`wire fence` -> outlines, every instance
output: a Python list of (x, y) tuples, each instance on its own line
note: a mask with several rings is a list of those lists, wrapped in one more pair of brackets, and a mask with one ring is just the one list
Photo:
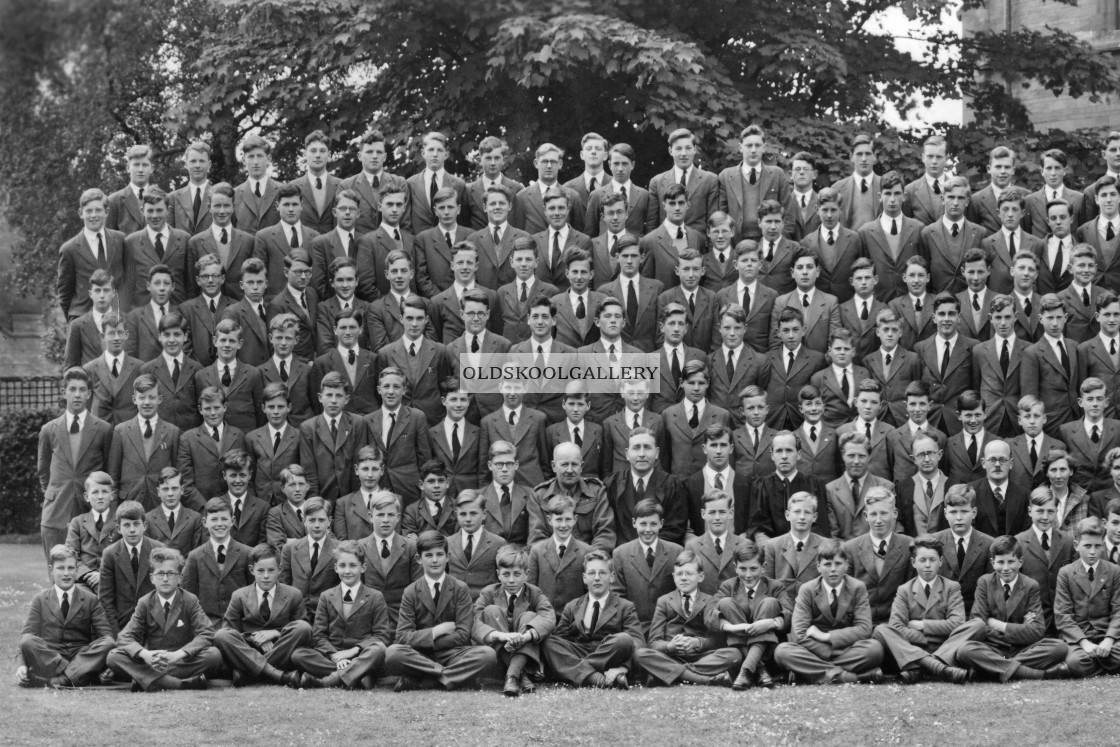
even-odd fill
[(17, 411), (30, 411), (57, 408), (60, 404), (60, 378), (56, 376), (8, 377), (0, 376), (0, 412)]

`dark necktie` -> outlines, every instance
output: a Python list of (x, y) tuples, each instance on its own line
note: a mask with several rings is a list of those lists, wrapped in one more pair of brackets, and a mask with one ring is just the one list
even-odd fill
[(640, 422), (641, 419), (639, 414), (635, 413), (634, 415), (633, 426), (634, 429), (641, 427)]
[(861, 193), (866, 193), (869, 188), (868, 184), (868, 180), (865, 178), (860, 180), (860, 189)]
[(804, 542), (802, 541), (797, 541), (795, 548), (795, 551), (799, 553), (803, 551), (804, 547)]
[(416, 342), (411, 342), (409, 348), (409, 353), (410, 357), (416, 357)]
[(923, 583), (924, 590), (924, 595), (927, 600), (931, 596), (931, 584), (927, 583)]
[(262, 194), (260, 183), (258, 180), (254, 187), (254, 193), (255, 197), (260, 198)]
[(830, 612), (834, 619), (837, 614), (838, 610), (838, 594), (836, 589), (832, 589), (831, 593)]
[(688, 170), (683, 170), (679, 184), (683, 187), (687, 187), (688, 175)]
[(679, 387), (680, 378), (682, 372), (679, 351), (674, 349), (672, 355), (671, 368), (671, 372), (674, 384), (674, 387)]
[(560, 258), (561, 252), (559, 232), (554, 231), (553, 234), (552, 250), (550, 266), (554, 271), (558, 269), (560, 262)]
[(130, 561), (132, 570), (135, 577), (139, 575), (139, 565), (140, 563), (138, 550), (134, 547), (131, 551), (131, 559)]
[(1092, 428), (1090, 438), (1093, 443), (1100, 443), (1100, 434), (1098, 426), (1094, 425)]
[(923, 306), (921, 299), (915, 299), (914, 306), (916, 314), (920, 314), (922, 310)]
[(648, 567), (653, 568), (655, 561), (654, 553), (652, 547), (647, 547), (645, 559)]
[(939, 180), (935, 180), (933, 183), (933, 191), (935, 195), (942, 195), (942, 189)]
[(433, 583), (433, 601), (434, 605), (438, 608), (440, 599), (440, 583)]
[(507, 619), (511, 624), (513, 619), (515, 610), (516, 597), (510, 595), (507, 602)]
[(345, 248), (346, 254), (351, 260), (355, 260), (355, 243), (353, 239), (353, 234), (350, 232), (346, 232), (345, 235), (346, 240), (345, 243)]
[(299, 299), (301, 307), (306, 311), (308, 307), (306, 299), (306, 293), (300, 293)]
[(173, 367), (171, 375), (172, 383), (177, 386), (179, 381), (180, 373), (180, 364), (178, 359), (176, 358), (173, 363)]
[(1090, 567), (1087, 572), (1090, 583), (1093, 583), (1095, 579), (1095, 574), (1094, 569)]
[(979, 300), (979, 294), (975, 292), (972, 295), (972, 307), (974, 311), (980, 311), (981, 307)]
[(453, 461), (457, 463), (459, 459), (461, 448), (461, 444), (458, 432), (458, 424), (456, 421), (453, 426), (451, 442)]
[(477, 335), (472, 335), (471, 348), (470, 348), (472, 353), (477, 353), (480, 348)]
[(1070, 361), (1064, 345), (1062, 341), (1058, 341), (1057, 345), (1059, 352), (1060, 360), (1063, 368), (1066, 372), (1068, 376), (1070, 372)]
[(735, 368), (734, 351), (728, 351), (726, 366), (726, 373), (728, 382), (732, 382), (734, 380), (735, 372)]
[(212, 297), (209, 301), (208, 307), (212, 315), (215, 315), (217, 311), (216, 302)]
[(792, 371), (795, 361), (795, 355), (793, 351), (789, 351), (788, 355), (787, 374)]
[(70, 434), (74, 434), (75, 435), (80, 433), (80, 429), (78, 419), (77, 417), (73, 417), (71, 421), (71, 425), (69, 430)]
[(713, 483), (715, 490), (722, 490), (724, 487), (724, 482), (722, 474), (718, 473), (715, 476)]
[(267, 321), (266, 313), (264, 308), (263, 303), (258, 303), (257, 307), (258, 315), (262, 321)]
[(806, 293), (802, 295), (802, 306), (806, 309), (809, 305), (809, 297), (807, 293)]
[(872, 426), (869, 422), (865, 424), (865, 432), (866, 436), (870, 441), (872, 438)]
[(620, 186), (618, 192), (622, 197), (624, 202), (629, 208), (628, 201), (627, 192), (625, 186)]
[(281, 435), (279, 431), (277, 431), (274, 438), (273, 443), (273, 453), (274, 455), (278, 453), (280, 449), (281, 439)]
[(817, 430), (815, 425), (811, 425), (809, 433), (810, 439), (812, 442), (816, 442), (817, 438)]
[(830, 246), (834, 246), (835, 240), (834, 233), (832, 229), (828, 230), (826, 243)]
[(216, 562), (220, 565), (224, 564), (226, 560), (227, 556), (225, 545), (222, 545), (217, 548), (216, 557)]
[(1032, 474), (1037, 467), (1038, 456), (1038, 452), (1036, 446), (1036, 440), (1031, 438), (1030, 443), (1030, 455)]
[(313, 575), (319, 561), (319, 544), (316, 542), (312, 542), (312, 551), (310, 561), (310, 570)]
[(394, 433), (397, 420), (397, 416), (395, 412), (390, 414), (390, 423), (388, 431), (386, 438), (386, 444), (389, 444), (392, 440)]
[(68, 616), (70, 609), (69, 592), (67, 591), (63, 593), (61, 603), (61, 610), (62, 616), (64, 620)]
[(169, 531), (173, 536), (175, 529), (176, 520), (174, 510), (167, 515), (167, 522)]
[(927, 501), (927, 505), (932, 502), (934, 494), (934, 489), (933, 484), (931, 480), (927, 480), (925, 484), (925, 494)]
[(393, 235), (393, 239), (398, 245), (401, 244), (402, 240), (400, 232), (398, 228), (394, 228)]
[(960, 231), (959, 226), (955, 223), (953, 223), (951, 229), (951, 235), (954, 239), (959, 235)]
[(322, 178), (320, 177), (316, 177), (315, 185), (315, 189), (317, 190), (321, 190), (323, 189), (323, 185)]
[(523, 305), (527, 301), (528, 285), (527, 281), (522, 281), (520, 285), (521, 285), (521, 290), (519, 300)]
[(385, 559), (390, 556), (390, 549), (387, 540), (383, 539), (380, 554), (381, 558)]
[(241, 520), (242, 512), (242, 500), (237, 500), (234, 505), (233, 510), (233, 523), (235, 528), (239, 526)]
[(881, 558), (885, 557), (886, 553), (886, 540), (880, 540), (879, 545), (875, 553)]
[(637, 502), (645, 499), (645, 482), (644, 478), (638, 478), (636, 486), (636, 490)]
[(436, 172), (431, 174), (429, 193), (429, 205), (434, 208), (435, 197), (439, 189), (438, 180), (436, 177)]
[(1116, 564), (1118, 559), (1118, 546), (1113, 546), (1109, 553), (1109, 558), (1110, 562)]
[(749, 171), (749, 182), (752, 186), (757, 184), (758, 179), (757, 170), (752, 167)]
[(220, 437), (219, 432), (217, 427), (211, 428), (211, 433), (212, 437), (215, 442), (220, 444)]
[(589, 192), (594, 192), (597, 188), (598, 184), (597, 181), (597, 177), (592, 176), (589, 183)]
[(1009, 256), (1014, 257), (1017, 251), (1016, 247), (1015, 234), (1010, 232), (1009, 237)]
[(289, 378), (286, 361), (281, 360), (279, 366), (279, 374), (281, 381), (286, 383)]
[[(748, 601), (753, 599), (755, 595), (756, 589), (752, 588), (747, 590), (747, 595)], [(800, 541), (797, 545), (801, 545)], [(800, 546), (797, 550), (800, 551)]]
[(573, 440), (576, 445), (582, 448), (583, 444), (583, 440), (581, 436), (579, 427), (575, 426), (573, 429)]
[(768, 250), (766, 258), (765, 258), (767, 262), (771, 262), (774, 258), (775, 248), (775, 241), (768, 241)]
[[(448, 247), (450, 247), (453, 243), (452, 237), (450, 232), (445, 232), (444, 235)], [(495, 239), (497, 236), (497, 230), (495, 227), (494, 235), (495, 233)], [(494, 243), (497, 245), (497, 242)]]
[(969, 464), (975, 465), (977, 456), (977, 440), (975, 436), (970, 435), (966, 435), (966, 438), (969, 442), (967, 446), (966, 452), (969, 460)]
[(637, 318), (638, 304), (636, 288), (637, 280), (631, 280), (628, 284), (626, 303), (626, 311), (628, 324), (631, 330), (636, 326)]
[(353, 366), (356, 362), (356, 353), (354, 349), (349, 349), (348, 352), (347, 359), (348, 365)]
[(595, 601), (593, 604), (591, 620), (588, 630), (589, 633), (594, 632), (598, 625), (600, 615), (601, 605), (600, 601)]
[(957, 554), (958, 573), (963, 569), (964, 560), (965, 562), (966, 551), (963, 537), (958, 539), (957, 550)]
[(722, 543), (721, 539), (716, 538), (714, 542), (715, 547), (715, 551), (717, 555), (722, 555), (723, 550)]
[(1064, 239), (1059, 239), (1055, 254), (1054, 262), (1051, 267), (1052, 276), (1056, 279), (1061, 276), (1064, 262)]
[(104, 526), (104, 520), (102, 515), (99, 513), (95, 523), (95, 530), (99, 535), (101, 533)]
[(800, 207), (803, 209), (807, 207), (807, 196), (803, 194), (800, 199)]
[(303, 512), (302, 514), (302, 509), (298, 508), (296, 510), (297, 520), (301, 523), (303, 523), (304, 517)]
[(690, 428), (694, 429), (698, 427), (699, 423), (698, 406), (694, 404), (692, 406), (692, 413), (688, 421)]
[(841, 392), (846, 403), (850, 398), (850, 387), (847, 370), (846, 369), (841, 372)]
[(1009, 341), (1005, 339), (1002, 348), (999, 361), (1003, 374), (1006, 376), (1009, 365)]
[(374, 175), (372, 178), (372, 187), (375, 192), (379, 191), (380, 179), (379, 175)]
[(163, 605), (163, 609), (165, 616), (165, 620), (170, 617), (171, 611), (171, 606), (170, 602), (165, 601)]
[(854, 499), (858, 500), (860, 495), (860, 483), (858, 479), (853, 479), (851, 482), (851, 494)]
[(193, 222), (197, 224), (201, 208), (201, 196), (202, 188), (197, 188), (192, 191), (194, 191), (194, 195), (192, 203), (193, 218)]
[(293, 225), (291, 230), (291, 234), (290, 245), (291, 248), (299, 248), (298, 231)]
[(940, 375), (943, 380), (945, 378), (950, 359), (950, 347), (947, 342), (943, 342), (943, 354), (940, 369)]
[(862, 310), (859, 318), (863, 321), (867, 321), (869, 317), (869, 304), (865, 299), (862, 303)]
[(562, 544), (557, 547), (558, 557), (562, 560), (566, 551), (566, 545)]
[(744, 310), (749, 312), (751, 299), (749, 288), (744, 287), (742, 295), (742, 306)]
[(577, 306), (575, 314), (577, 319), (581, 319), (581, 320), (586, 318), (586, 308), (583, 297), (581, 294), (578, 299)]
[(891, 235), (894, 236), (898, 235), (897, 219), (892, 219), (891, 226)]
[(508, 420), (510, 426), (513, 427), (516, 425), (516, 413), (510, 410)]
[(119, 364), (118, 359), (114, 358), (112, 368), (110, 373), (113, 378), (117, 378), (119, 375)]
[(1117, 351), (1117, 345), (1116, 340), (1114, 337), (1110, 342), (1110, 347), (1109, 351), (1111, 356), (1115, 356)]
[(338, 433), (337, 421), (335, 418), (331, 418), (329, 424), (332, 441), (336, 441)]
[(220, 236), (220, 242), (223, 246), (228, 243), (228, 232), (227, 228), (222, 228)]
[(162, 260), (164, 256), (164, 247), (163, 243), (162, 234), (157, 234), (155, 241), (155, 250), (158, 257)]
[(260, 614), (263, 619), (268, 620), (271, 616), (271, 610), (268, 597), (270, 596), (268, 591), (262, 593), (262, 599), (260, 605)]
[(1050, 548), (1049, 533), (1044, 531), (1041, 538), (1041, 546), (1044, 551), (1049, 552)]
[(1028, 297), (1025, 301), (1023, 305), (1025, 315), (1029, 319), (1033, 314), (1033, 304), (1032, 300)]
[(473, 534), (468, 534), (466, 544), (464, 550), (464, 556), (469, 563), (472, 559), (474, 547), (473, 538)]
[(344, 603), (352, 603), (353, 599), (352, 593), (350, 589), (347, 589), (344, 595), (343, 599)]
[(229, 387), (232, 381), (232, 378), (230, 370), (230, 366), (227, 364), (223, 366), (224, 370), (221, 379), (221, 383), (223, 387)]
[(685, 593), (686, 594), (682, 594), (683, 610), (686, 618), (691, 616), (691, 603), (689, 594)]
[(150, 419), (145, 419), (145, 425), (143, 435), (144, 439), (151, 439), (153, 435), (153, 431)]
[(106, 264), (106, 255), (103, 240), (101, 233), (97, 233), (97, 238), (98, 243), (97, 252), (97, 260), (99, 264)]
[(1081, 298), (1082, 302), (1085, 307), (1090, 307), (1090, 297), (1087, 291), (1084, 287), (1081, 292)]

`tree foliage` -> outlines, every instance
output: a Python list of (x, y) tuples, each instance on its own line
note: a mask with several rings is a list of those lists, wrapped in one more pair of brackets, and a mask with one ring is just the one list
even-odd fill
[[(337, 144), (336, 172), (351, 173), (358, 168), (349, 142), (375, 126), (395, 144), (389, 167), (406, 174), (418, 169), (419, 135), (430, 129), (442, 129), (454, 142), (452, 169), (469, 174), (473, 147), (486, 134), (502, 134), (513, 149), (512, 176), (532, 179), (531, 150), (546, 139), (566, 147), (574, 160), (582, 134), (593, 130), (640, 153), (634, 180), (644, 182), (667, 162), (665, 134), (682, 125), (700, 134), (704, 166), (717, 170), (737, 159), (735, 136), (745, 123), (760, 122), (772, 135), (773, 157), (782, 164), (798, 149), (820, 156), (822, 183), (846, 172), (846, 140), (857, 130), (881, 134), (881, 166), (916, 173), (918, 132), (896, 133), (887, 123), (885, 100), (904, 113), (935, 97), (970, 97), (979, 123), (963, 128), (943, 126), (966, 174), (981, 174), (988, 144), (1011, 142), (1026, 157), (1042, 142), (1087, 144), (1086, 134), (1036, 134), (1014, 90), (1029, 85), (1097, 100), (1120, 87), (1116, 63), (1067, 34), (1053, 30), (959, 35), (942, 30), (924, 34), (926, 52), (917, 57), (900, 50), (876, 19), (898, 7), (919, 27), (936, 28), (950, 0), (699, 0), (689, 3), (666, 0), (491, 0), (477, 4), (446, 0), (106, 0), (0, 0), (5, 21), (0, 28), (0, 122), (10, 136), (0, 143), (0, 181), (21, 186), (8, 191), (5, 212), (28, 240), (19, 253), (21, 270), (29, 281), (48, 278), (59, 243), (78, 229), (74, 205), (83, 186), (124, 184), (118, 156), (131, 141), (151, 141), (160, 155), (155, 179), (164, 185), (181, 176), (174, 159), (187, 139), (205, 135), (215, 148), (214, 178), (237, 179), (236, 141), (252, 130), (273, 140), (279, 176), (295, 176), (303, 133), (323, 127)], [(1074, 160), (1096, 168), (1095, 144)]]

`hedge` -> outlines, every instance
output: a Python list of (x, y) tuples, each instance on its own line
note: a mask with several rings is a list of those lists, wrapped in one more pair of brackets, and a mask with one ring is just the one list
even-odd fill
[(30, 534), (38, 531), (42, 500), (42, 492), (37, 475), (37, 460), (38, 434), (43, 425), (58, 415), (56, 410), (43, 409), (31, 411), (14, 411), (0, 412), (0, 462), (4, 473), (0, 485), (0, 534)]

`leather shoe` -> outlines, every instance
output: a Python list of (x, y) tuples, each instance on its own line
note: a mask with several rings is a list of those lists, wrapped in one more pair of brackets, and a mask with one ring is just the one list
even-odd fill
[(301, 673), (293, 670), (284, 672), (280, 680), (280, 684), (295, 689), (300, 689)]
[(903, 684), (910, 685), (917, 684), (921, 679), (921, 671), (916, 668), (909, 668), (901, 671), (900, 678)]
[(611, 684), (615, 688), (621, 690), (629, 690), (630, 688), (627, 676), (625, 673), (620, 673), (615, 678)]
[(709, 685), (717, 687), (729, 687), (732, 683), (730, 676), (727, 672), (721, 672), (711, 678)]
[(731, 686), (734, 691), (745, 691), (754, 685), (754, 673), (743, 669), (742, 668)]
[(205, 675), (198, 675), (196, 676), (181, 680), (180, 690), (209, 690), (209, 682)]
[(757, 673), (757, 685), (766, 689), (772, 689), (775, 683), (766, 669), (765, 666), (760, 664), (759, 670)]
[(1054, 679), (1065, 679), (1070, 677), (1070, 672), (1067, 664), (1063, 662), (1044, 671), (1043, 675), (1043, 679), (1047, 680)]
[(534, 694), (536, 691), (536, 686), (532, 679), (529, 675), (523, 673), (519, 679), (519, 683), (520, 689), (523, 694)]
[(404, 692), (419, 689), (418, 683), (414, 678), (407, 676), (401, 676), (394, 687), (394, 692)]
[(322, 680), (308, 673), (302, 673), (299, 679), (298, 687), (305, 689), (319, 689), (323, 687)]
[(857, 676), (857, 681), (861, 683), (874, 684), (880, 684), (884, 682), (884, 677), (881, 668), (876, 668)]
[(511, 697), (519, 697), (521, 693), (521, 687), (518, 677), (510, 676), (505, 679), (504, 687), (502, 691), (504, 696)]
[(252, 680), (245, 673), (238, 669), (233, 669), (231, 680), (233, 688), (240, 688), (249, 684)]
[(942, 674), (942, 679), (947, 682), (954, 684), (961, 685), (966, 684), (969, 678), (969, 670), (957, 667), (947, 666)]

